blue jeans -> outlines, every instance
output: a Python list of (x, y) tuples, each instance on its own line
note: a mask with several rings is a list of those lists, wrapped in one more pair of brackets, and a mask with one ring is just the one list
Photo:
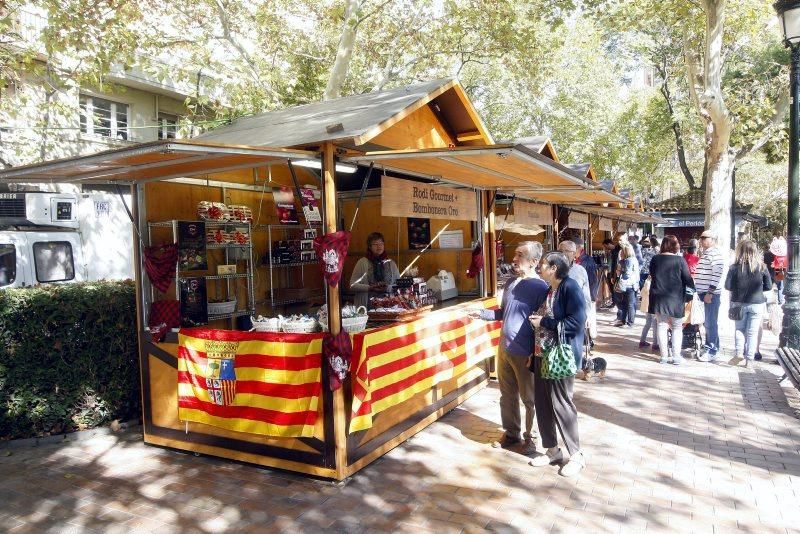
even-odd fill
[(784, 286), (784, 280), (776, 280), (775, 285), (777, 289), (777, 300), (779, 305), (783, 305), (784, 303), (784, 296), (783, 292)]
[(617, 299), (617, 320), (621, 321), (631, 326), (634, 322), (636, 310), (636, 294), (635, 289), (631, 287), (622, 293), (614, 292)]
[[(712, 298), (711, 303), (704, 302), (706, 339), (703, 348), (707, 351), (710, 356), (715, 356), (719, 350), (720, 346), (720, 342), (718, 330), (719, 324), (720, 294), (711, 294)], [(704, 300), (709, 293), (700, 293), (700, 298)]]
[(758, 346), (758, 337), (759, 329), (765, 304), (742, 304), (742, 319), (735, 321), (736, 332), (735, 333), (735, 351), (737, 355), (743, 355), (748, 360), (752, 360)]

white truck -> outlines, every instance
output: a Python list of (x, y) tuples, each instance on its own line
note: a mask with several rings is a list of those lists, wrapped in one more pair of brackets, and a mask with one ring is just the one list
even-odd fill
[(30, 286), (47, 283), (64, 283), (105, 279), (133, 279), (133, 233), (131, 221), (123, 201), (130, 207), (130, 195), (119, 196), (112, 193), (81, 193), (10, 192), (0, 194), (0, 289)]

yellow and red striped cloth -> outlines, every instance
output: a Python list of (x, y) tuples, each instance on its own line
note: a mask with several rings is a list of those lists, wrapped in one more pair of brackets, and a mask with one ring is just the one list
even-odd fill
[(318, 414), (321, 389), (322, 334), (285, 334), (241, 332), (198, 328), (181, 330), (179, 334), (178, 365), (178, 405), (180, 420), (206, 424), (230, 430), (279, 437), (312, 437)]
[[(353, 335), (353, 363), (351, 367), (353, 391), (352, 416), (349, 429), (350, 433), (371, 428), (375, 415), (443, 381), (460, 375), (479, 362), (496, 355), (500, 336), (500, 321), (488, 322), (468, 319), (462, 309), (439, 312), (411, 322)], [(484, 308), (496, 307), (496, 298), (482, 301)]]

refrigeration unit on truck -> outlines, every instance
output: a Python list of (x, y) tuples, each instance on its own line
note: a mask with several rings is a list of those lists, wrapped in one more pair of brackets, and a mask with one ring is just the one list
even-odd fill
[(23, 287), (46, 283), (64, 283), (105, 279), (133, 279), (132, 236), (132, 224), (123, 200), (130, 206), (130, 195), (121, 196), (108, 193), (87, 193), (83, 194), (30, 192), (0, 193), (0, 288)]

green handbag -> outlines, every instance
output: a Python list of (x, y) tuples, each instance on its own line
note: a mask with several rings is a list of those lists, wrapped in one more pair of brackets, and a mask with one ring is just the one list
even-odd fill
[(543, 351), (540, 372), (541, 378), (551, 380), (558, 380), (570, 377), (575, 375), (577, 371), (573, 350), (571, 345), (565, 342), (562, 325), (559, 323), (557, 328), (558, 332), (558, 341)]

